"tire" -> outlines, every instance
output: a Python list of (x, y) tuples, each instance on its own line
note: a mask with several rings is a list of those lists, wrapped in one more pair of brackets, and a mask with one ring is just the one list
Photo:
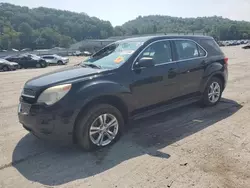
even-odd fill
[(10, 70), (9, 67), (5, 66), (1, 69), (4, 71), (9, 71)]
[[(202, 105), (205, 106), (213, 106), (217, 104), (220, 100), (222, 95), (223, 89), (223, 84), (222, 80), (216, 77), (212, 77), (207, 84), (205, 90), (203, 94), (202, 101)], [(212, 87), (217, 88), (214, 92), (214, 94), (210, 94), (212, 93)], [(213, 97), (214, 95), (214, 99), (213, 101)], [(218, 88), (219, 85), (219, 90)]]
[(36, 68), (41, 68), (43, 66), (39, 63), (37, 63), (36, 66)]
[(62, 61), (58, 61), (57, 64), (59, 65), (63, 65), (63, 62)]
[[(79, 120), (76, 125), (75, 132), (76, 139), (79, 146), (86, 151), (89, 151), (105, 147), (111, 145), (117, 141), (120, 137), (122, 134), (124, 126), (124, 120), (122, 115), (120, 111), (116, 108), (115, 107), (108, 104), (100, 104), (91, 107), (87, 110)], [(111, 118), (116, 118), (112, 120), (118, 122), (113, 124), (114, 125), (118, 125), (118, 128), (115, 129), (116, 126), (111, 126), (107, 131), (99, 129), (99, 132), (98, 130), (92, 128), (97, 128), (100, 123), (100, 119), (97, 118), (104, 114), (106, 114), (106, 118), (107, 126), (108, 128), (109, 118), (111, 123)], [(103, 140), (103, 142), (94, 143), (93, 140), (97, 139), (101, 134), (104, 135)], [(107, 132), (113, 132), (115, 136), (110, 139), (110, 133), (108, 137)], [(92, 136), (90, 136), (90, 131), (91, 127), (93, 132)], [(109, 139), (106, 141), (105, 143), (105, 139)], [(101, 132), (104, 131), (105, 133)]]

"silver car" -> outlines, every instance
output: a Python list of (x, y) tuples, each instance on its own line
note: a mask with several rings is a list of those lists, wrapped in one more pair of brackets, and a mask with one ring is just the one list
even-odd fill
[(0, 59), (0, 70), (3, 71), (9, 71), (19, 69), (19, 64), (14, 62), (10, 62), (4, 59)]
[(65, 65), (69, 62), (69, 58), (68, 57), (64, 57), (57, 55), (46, 55), (41, 57), (49, 64), (58, 65)]

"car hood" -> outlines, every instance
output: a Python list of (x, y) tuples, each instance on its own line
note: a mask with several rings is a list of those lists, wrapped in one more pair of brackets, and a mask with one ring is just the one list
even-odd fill
[(10, 65), (14, 66), (15, 65), (19, 65), (17, 63), (13, 62), (9, 62), (5, 61), (7, 62), (0, 62), (1, 63), (6, 65)]
[(87, 77), (95, 75), (105, 71), (105, 69), (99, 69), (89, 68), (78, 66), (70, 66), (72, 67), (63, 68), (56, 71), (51, 72), (34, 78), (26, 82), (25, 87), (27, 88), (31, 87), (35, 88), (42, 87), (50, 86), (62, 83), (66, 83), (70, 81)]
[(18, 63), (14, 62), (10, 62), (7, 64), (13, 65), (11, 66), (18, 65)]

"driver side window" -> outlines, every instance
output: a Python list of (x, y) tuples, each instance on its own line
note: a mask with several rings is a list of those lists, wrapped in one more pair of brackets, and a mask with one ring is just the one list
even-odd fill
[(167, 63), (172, 61), (172, 59), (171, 46), (169, 41), (158, 41), (160, 42), (156, 42), (147, 47), (139, 57), (138, 60), (145, 57), (149, 57), (153, 59), (156, 66), (157, 65)]

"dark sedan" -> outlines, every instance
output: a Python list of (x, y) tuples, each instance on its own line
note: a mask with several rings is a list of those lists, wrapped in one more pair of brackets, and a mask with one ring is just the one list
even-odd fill
[(47, 62), (42, 58), (38, 56), (31, 54), (24, 54), (22, 55), (12, 56), (5, 58), (6, 60), (15, 62), (19, 64), (20, 68), (43, 68), (48, 66)]
[(250, 49), (250, 43), (245, 46), (241, 48), (245, 49)]

